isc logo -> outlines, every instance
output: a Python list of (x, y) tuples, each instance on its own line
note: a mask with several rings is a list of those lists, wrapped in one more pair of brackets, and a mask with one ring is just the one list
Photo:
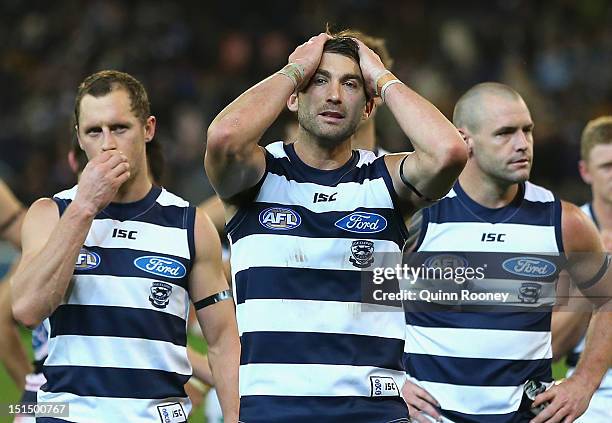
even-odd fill
[(114, 228), (112, 235), (113, 238), (123, 238), (127, 239), (134, 240), (137, 238), (135, 236), (138, 232), (134, 230), (130, 231), (123, 229)]
[(334, 193), (330, 195), (322, 193), (316, 193), (314, 194), (313, 203), (324, 202), (331, 202), (336, 201), (337, 192)]
[(483, 233), (481, 238), (481, 242), (505, 242), (505, 238), (506, 234), (502, 233)]
[(101, 260), (99, 255), (84, 248), (81, 248), (76, 260), (75, 269), (80, 270), (88, 270), (93, 269), (99, 266)]
[(259, 221), (261, 225), (269, 229), (276, 230), (290, 230), (298, 227), (301, 223), (301, 217), (297, 213), (290, 209), (277, 207), (269, 208), (262, 211), (259, 216)]

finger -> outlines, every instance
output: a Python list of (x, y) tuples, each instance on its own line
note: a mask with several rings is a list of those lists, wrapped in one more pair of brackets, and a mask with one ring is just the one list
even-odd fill
[(532, 407), (536, 407), (545, 402), (550, 401), (552, 402), (554, 400), (556, 393), (556, 387), (553, 387), (542, 393), (538, 394), (535, 398), (533, 404), (532, 402)]
[(117, 177), (115, 178), (114, 183), (118, 186), (122, 185), (124, 183), (129, 179), (130, 175), (131, 175), (129, 171), (128, 171), (121, 174)]
[(439, 402), (427, 391), (419, 386), (415, 386), (415, 391), (417, 395), (436, 407), (440, 406)]
[(423, 412), (424, 412), (435, 419), (436, 420), (440, 419), (441, 415), (440, 414), (429, 402), (422, 400), (418, 400), (417, 403), (418, 401), (417, 407)]
[(120, 176), (125, 173), (129, 173), (130, 169), (129, 163), (125, 162), (121, 162), (123, 163), (120, 163), (109, 171), (107, 175), (108, 175), (109, 178), (114, 179)]
[(420, 411), (416, 411), (418, 412), (410, 413), (411, 421), (421, 423), (431, 423), (431, 420), (427, 418), (425, 414)]
[(119, 165), (119, 164), (126, 163), (128, 162), (127, 157), (121, 153), (116, 152), (118, 153), (113, 154), (106, 162), (105, 165), (107, 169), (112, 169)]
[(551, 418), (557, 413), (562, 406), (561, 402), (557, 401), (557, 402), (553, 401), (545, 408), (533, 419), (532, 419), (530, 423), (550, 423), (552, 422)]

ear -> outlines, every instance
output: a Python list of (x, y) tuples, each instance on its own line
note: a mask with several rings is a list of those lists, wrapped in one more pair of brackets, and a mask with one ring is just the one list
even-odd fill
[(155, 116), (149, 116), (146, 121), (144, 126), (145, 136), (145, 141), (146, 143), (150, 142), (153, 138), (155, 134), (156, 126), (156, 120)]
[(376, 105), (374, 100), (373, 98), (371, 99), (366, 101), (365, 109), (364, 114), (364, 119), (369, 118), (372, 114), (374, 110)]
[(71, 149), (68, 153), (67, 158), (69, 166), (74, 174), (78, 174), (79, 170), (79, 165), (78, 160), (75, 154), (74, 150)]
[(298, 111), (298, 96), (296, 92), (295, 92), (290, 95), (290, 96), (287, 101), (287, 107), (290, 111), (294, 113)]
[(466, 143), (468, 150), (468, 157), (472, 157), (473, 153), (473, 139), (470, 134), (467, 128), (457, 128), (457, 129), (465, 143)]
[(592, 183), (592, 177), (588, 169), (588, 165), (586, 161), (582, 160), (580, 160), (578, 164), (578, 169), (581, 176), (581, 177), (586, 184), (591, 185)]

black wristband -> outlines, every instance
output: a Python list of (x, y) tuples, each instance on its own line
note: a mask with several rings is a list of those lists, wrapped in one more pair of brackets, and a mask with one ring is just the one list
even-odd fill
[(406, 178), (403, 171), (403, 166), (405, 161), (408, 157), (408, 155), (407, 155), (401, 160), (400, 165), (399, 173), (401, 181), (421, 199), (428, 202), (433, 203), (437, 201), (438, 200), (433, 200), (427, 197), (426, 197), (415, 188)]
[(194, 304), (195, 309), (198, 310), (222, 301), (234, 298), (233, 297), (230, 289), (223, 291), (212, 295), (196, 302)]

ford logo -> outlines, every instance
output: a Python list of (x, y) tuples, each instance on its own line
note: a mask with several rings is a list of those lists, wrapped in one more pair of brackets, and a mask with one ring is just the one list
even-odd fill
[(335, 226), (343, 230), (356, 233), (375, 233), (383, 231), (387, 226), (387, 220), (382, 216), (375, 213), (359, 212), (355, 212), (340, 219), (334, 223)]
[(464, 258), (460, 256), (452, 254), (440, 254), (430, 257), (423, 263), (426, 268), (439, 269), (443, 269), (450, 268), (454, 269), (459, 268), (464, 268), (468, 266), (468, 261)]
[(90, 270), (98, 267), (101, 261), (100, 256), (96, 253), (90, 251), (82, 247), (76, 259), (75, 270)]
[(141, 270), (156, 275), (176, 279), (184, 277), (187, 273), (184, 265), (178, 261), (170, 258), (157, 256), (143, 256), (134, 260), (134, 265)]
[(507, 259), (502, 264), (503, 269), (510, 273), (520, 276), (531, 277), (545, 277), (553, 275), (557, 269), (554, 263), (544, 259), (533, 257), (517, 257), (515, 258)]
[(292, 210), (287, 208), (273, 207), (263, 210), (259, 215), (259, 221), (261, 225), (269, 229), (276, 230), (289, 230), (297, 228), (301, 223), (301, 218), (299, 214)]

